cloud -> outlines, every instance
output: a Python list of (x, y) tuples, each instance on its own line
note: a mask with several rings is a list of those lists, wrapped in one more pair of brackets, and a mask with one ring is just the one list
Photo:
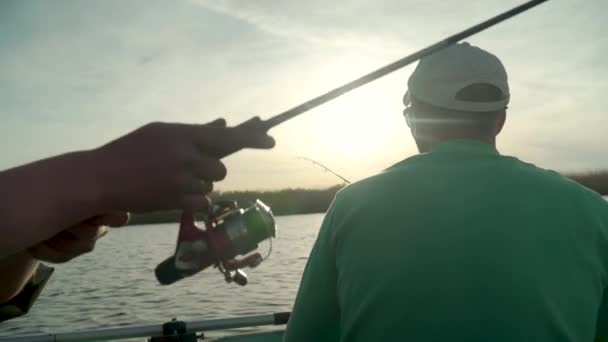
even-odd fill
[[(204, 122), (223, 115), (235, 124), (255, 114), (266, 118), (522, 2), (520, 0), (481, 0), (462, 2), (409, 0), (349, 1), (277, 1), (197, 0), (169, 2), (136, 0), (127, 2), (111, 0), (102, 2), (30, 1), (1, 2), (0, 16), (0, 113), (3, 119), (0, 135), (29, 152), (20, 154), (2, 150), (4, 166), (62, 151), (95, 146), (151, 120)], [(587, 168), (601, 165), (601, 151), (608, 143), (603, 132), (608, 84), (608, 37), (603, 33), (607, 1), (600, 0), (584, 1), (550, 1), (468, 40), (499, 55), (509, 71), (513, 95), (509, 113), (509, 123), (500, 141), (506, 151), (559, 168), (574, 165)], [(401, 94), (412, 66), (349, 94), (273, 131), (280, 143), (267, 160), (302, 154), (318, 159), (332, 161), (354, 171), (353, 179), (372, 173), (414, 152), (411, 140), (405, 136), (399, 115)], [(319, 127), (336, 118), (345, 122), (340, 129), (365, 125), (378, 134), (369, 139), (381, 139), (378, 154), (348, 157), (336, 152), (355, 141), (319, 141)], [(247, 155), (230, 160), (235, 174), (247, 169), (252, 161)], [(288, 180), (269, 175), (264, 182), (275, 185)], [(248, 175), (244, 174), (227, 187), (241, 187)], [(284, 166), (288, 175), (290, 166), (276, 162), (271, 175)], [(364, 121), (371, 118), (385, 122), (377, 127)], [(302, 182), (312, 184), (314, 178), (302, 176)]]

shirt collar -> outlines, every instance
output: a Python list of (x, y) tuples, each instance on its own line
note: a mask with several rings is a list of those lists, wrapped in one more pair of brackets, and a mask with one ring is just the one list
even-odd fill
[(407, 165), (413, 162), (424, 160), (427, 158), (433, 158), (437, 157), (442, 159), (446, 158), (450, 159), (450, 156), (459, 156), (456, 158), (462, 158), (462, 155), (470, 155), (495, 156), (499, 154), (494, 145), (475, 140), (452, 140), (440, 143), (434, 146), (429, 153), (422, 153), (405, 159), (384, 170), (387, 171)]
[(494, 145), (474, 140), (453, 140), (441, 143), (440, 143), (432, 148), (430, 154), (456, 153), (477, 154), (494, 155), (498, 155), (499, 153)]

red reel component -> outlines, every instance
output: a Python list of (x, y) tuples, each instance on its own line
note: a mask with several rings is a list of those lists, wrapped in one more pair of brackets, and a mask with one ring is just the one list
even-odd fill
[[(165, 285), (194, 274), (212, 265), (216, 266), (224, 275), (227, 282), (235, 282), (244, 286), (247, 281), (246, 275), (239, 268), (247, 267), (254, 268), (264, 260), (259, 253), (247, 254), (257, 248), (259, 242), (275, 236), (276, 229), (272, 213), (268, 207), (258, 200), (254, 205), (246, 209), (237, 208), (236, 202), (224, 202), (216, 204), (212, 207), (208, 217), (204, 220), (205, 224), (204, 228), (199, 227), (194, 223), (194, 214), (186, 212), (182, 214), (177, 246), (175, 254), (157, 266), (155, 271), (157, 278), (161, 284)], [(236, 259), (236, 255), (246, 255), (240, 259)]]

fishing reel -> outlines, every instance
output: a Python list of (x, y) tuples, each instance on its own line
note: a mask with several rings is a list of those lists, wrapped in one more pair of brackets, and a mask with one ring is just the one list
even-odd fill
[[(207, 215), (204, 219), (205, 228), (198, 227), (195, 223), (194, 214), (189, 212), (183, 212), (181, 219), (176, 250), (173, 255), (158, 265), (155, 270), (156, 277), (160, 284), (168, 285), (186, 277), (193, 275), (211, 266), (216, 266), (224, 276), (227, 283), (233, 282), (242, 286), (247, 285), (247, 276), (241, 269), (245, 267), (253, 268), (258, 266), (264, 259), (260, 253), (247, 254), (257, 249), (260, 242), (275, 237), (276, 233), (276, 226), (271, 209), (259, 199), (253, 205), (245, 209), (239, 208), (235, 201), (223, 201), (212, 204)], [(242, 259), (235, 259), (239, 255), (244, 255)]]

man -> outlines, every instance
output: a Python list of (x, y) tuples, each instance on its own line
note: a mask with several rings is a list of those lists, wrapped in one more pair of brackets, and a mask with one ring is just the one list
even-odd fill
[(608, 206), (599, 195), (555, 173), (498, 153), (495, 147), (495, 138), (504, 126), (509, 95), (506, 72), (498, 58), (483, 50), (464, 43), (450, 47), (420, 61), (408, 83), (404, 114), (421, 154), (404, 160), (380, 174), (351, 185), (340, 192), (328, 211), (309, 259), (286, 332), (285, 341), (588, 341), (607, 335), (608, 325), (604, 316), (603, 294), (608, 282)]
[(128, 212), (146, 212), (169, 209), (203, 210), (209, 203), (208, 194), (212, 189), (212, 182), (222, 180), (226, 174), (226, 169), (219, 158), (243, 148), (271, 148), (275, 141), (264, 132), (256, 129), (261, 119), (255, 117), (245, 125), (227, 128), (223, 119), (204, 125), (161, 123), (148, 124), (122, 137), (96, 149), (74, 152), (42, 160), (0, 172), (0, 231), (2, 238), (0, 242), (0, 305), (0, 321), (21, 315), (29, 310), (52, 271), (40, 265), (40, 261), (57, 263), (64, 262), (93, 250), (96, 241), (107, 232), (106, 226), (121, 226), (128, 220)]

